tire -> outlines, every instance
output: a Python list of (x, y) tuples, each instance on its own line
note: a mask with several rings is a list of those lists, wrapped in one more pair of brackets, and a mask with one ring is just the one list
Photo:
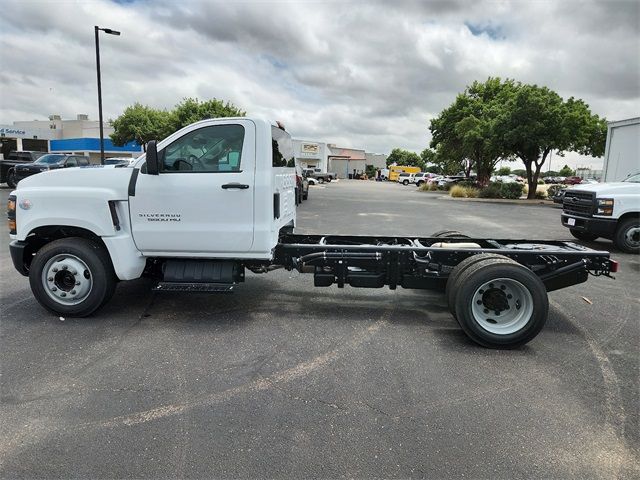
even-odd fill
[(619, 223), (614, 236), (613, 240), (616, 247), (626, 253), (640, 253), (640, 216), (635, 216), (637, 217), (628, 218)]
[(424, 181), (418, 181), (416, 185), (418, 188), (422, 186), (424, 183)]
[(517, 263), (507, 257), (499, 254), (489, 253), (482, 253), (480, 254), (475, 254), (468, 257), (453, 268), (447, 280), (445, 291), (445, 295), (448, 303), (449, 310), (454, 317), (457, 318), (455, 307), (455, 294), (460, 285), (457, 284), (464, 272), (470, 267), (484, 260), (494, 260), (498, 259), (505, 261)]
[(100, 245), (90, 240), (75, 237), (56, 240), (42, 247), (35, 256), (30, 267), (29, 278), (31, 289), (38, 302), (46, 309), (55, 314), (72, 317), (84, 317), (93, 313), (109, 301), (115, 290), (117, 279), (108, 252)]
[(548, 315), (548, 299), (546, 289), (541, 279), (527, 268), (515, 262), (501, 259), (486, 259), (468, 267), (458, 279), (454, 303), (459, 325), (472, 340), (482, 346), (490, 348), (515, 348), (532, 340), (542, 330)]
[(598, 238), (598, 235), (593, 234), (593, 233), (582, 231), (574, 229), (570, 229), (570, 233), (577, 239), (584, 241), (592, 241)]
[(324, 178), (322, 177), (320, 177), (316, 180), (318, 180), (318, 183), (323, 184), (324, 182)]
[(326, 182), (329, 183), (332, 181), (332, 177), (330, 175), (328, 178), (327, 176)]
[(470, 238), (470, 237), (458, 231), (452, 230), (442, 230), (434, 233), (429, 236), (432, 238)]
[(403, 180), (403, 182), (402, 182), (404, 186), (406, 186), (410, 183), (409, 182), (408, 180)]
[(12, 169), (8, 171), (7, 178), (7, 182), (8, 187), (13, 188), (17, 187), (17, 183), (15, 175), (15, 171)]

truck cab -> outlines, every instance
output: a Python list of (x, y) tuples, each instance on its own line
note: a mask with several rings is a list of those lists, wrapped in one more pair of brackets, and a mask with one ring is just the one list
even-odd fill
[[(92, 304), (87, 308), (76, 308), (79, 292), (60, 288), (62, 263), (56, 260), (46, 266), (35, 262), (45, 248), (63, 239), (73, 237), (104, 248), (108, 261), (105, 267), (95, 267), (118, 280), (138, 279), (157, 259), (232, 259), (270, 262), (281, 229), (295, 227), (295, 170), (286, 164), (293, 164), (293, 148), (290, 136), (282, 127), (263, 120), (244, 118), (227, 118), (201, 121), (188, 126), (158, 143), (150, 142), (146, 153), (131, 166), (123, 168), (73, 168), (49, 171), (24, 179), (10, 196), (9, 207), (10, 248), (14, 266), (26, 276), (36, 267), (45, 270), (40, 274), (53, 279), (44, 299), (46, 308), (85, 314), (97, 305)], [(80, 254), (60, 255), (67, 271), (76, 271), (74, 278), (66, 276), (66, 281), (84, 283), (81, 271), (92, 271), (88, 264), (80, 265), (70, 257), (82, 258)], [(36, 285), (33, 292), (40, 292), (42, 286)]]

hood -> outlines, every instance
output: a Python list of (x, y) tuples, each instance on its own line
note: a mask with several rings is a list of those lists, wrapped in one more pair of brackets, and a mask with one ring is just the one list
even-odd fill
[(596, 196), (600, 196), (611, 193), (636, 193), (640, 195), (640, 183), (624, 182), (610, 182), (612, 183), (589, 184), (579, 184), (566, 189), (571, 190), (591, 192), (595, 192)]
[(17, 191), (51, 189), (77, 189), (88, 190), (93, 189), (110, 190), (115, 199), (128, 199), (128, 185), (133, 169), (128, 167), (122, 168), (103, 168), (99, 166), (90, 168), (78, 167), (65, 168), (46, 171), (26, 178), (17, 185)]

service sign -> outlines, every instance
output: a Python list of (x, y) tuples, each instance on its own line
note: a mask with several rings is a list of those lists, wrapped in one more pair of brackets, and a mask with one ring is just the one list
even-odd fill
[(302, 143), (301, 146), (301, 152), (302, 156), (309, 157), (316, 157), (318, 156), (320, 151), (320, 147), (318, 144), (312, 143)]

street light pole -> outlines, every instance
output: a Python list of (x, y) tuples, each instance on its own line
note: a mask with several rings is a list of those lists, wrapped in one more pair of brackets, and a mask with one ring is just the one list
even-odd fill
[(101, 81), (100, 59), (99, 46), (99, 31), (103, 31), (108, 34), (120, 36), (120, 32), (106, 28), (101, 28), (97, 26), (94, 26), (95, 36), (96, 61), (97, 81), (98, 103), (99, 123), (100, 145), (100, 163), (104, 165), (104, 142), (103, 121), (102, 104)]

